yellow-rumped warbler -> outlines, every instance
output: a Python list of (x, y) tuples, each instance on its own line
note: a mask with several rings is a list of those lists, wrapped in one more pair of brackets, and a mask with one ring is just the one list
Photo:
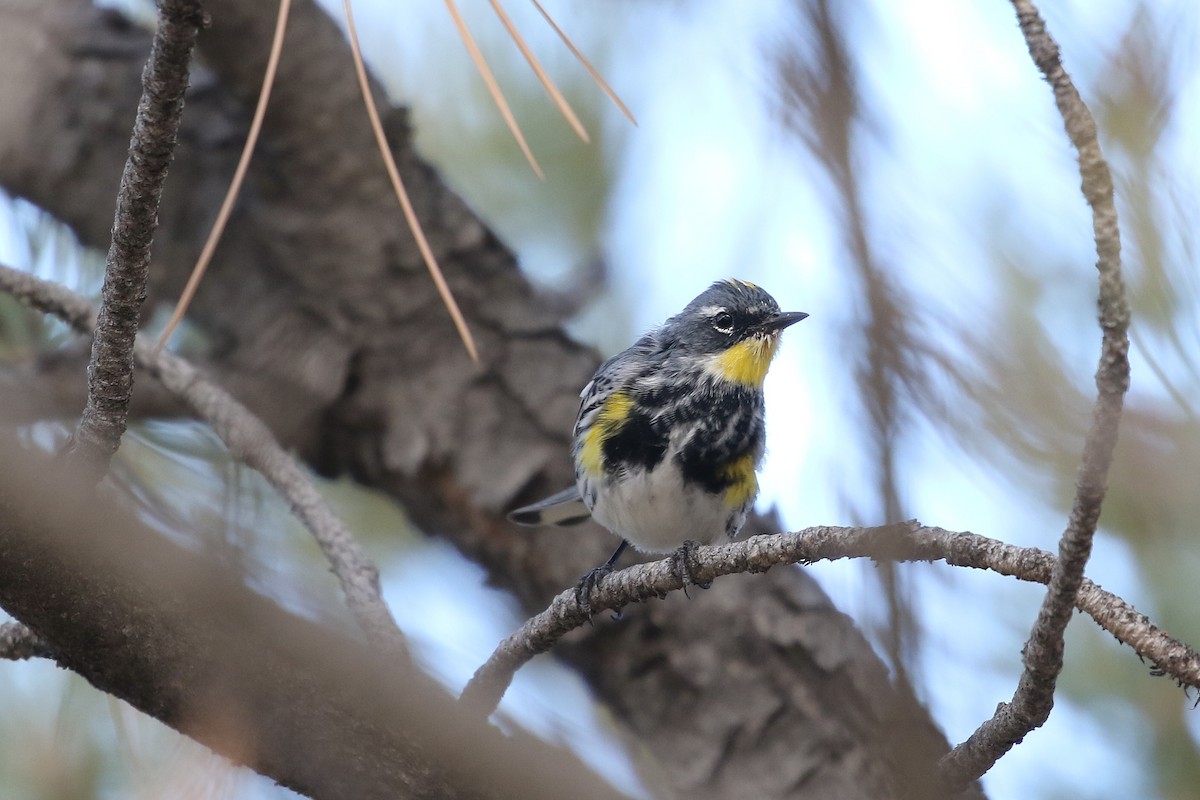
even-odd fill
[(534, 504), (510, 512), (510, 520), (525, 525), (568, 525), (591, 517), (623, 539), (609, 561), (581, 581), (582, 605), (597, 577), (609, 571), (628, 544), (648, 553), (680, 552), (676, 565), (686, 583), (688, 551), (696, 542), (710, 544), (737, 535), (758, 493), (757, 471), (765, 451), (763, 383), (784, 328), (809, 316), (802, 312), (782, 312), (772, 296), (752, 283), (729, 279), (713, 284), (677, 314), (639, 339), (633, 346), (603, 363), (583, 391), (572, 444), (577, 485)]

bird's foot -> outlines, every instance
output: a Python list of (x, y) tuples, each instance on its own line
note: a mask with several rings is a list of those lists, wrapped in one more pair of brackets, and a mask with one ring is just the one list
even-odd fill
[(585, 574), (575, 586), (575, 599), (581, 610), (591, 622), (592, 615), (591, 596), (600, 580), (610, 574), (613, 570), (612, 564), (608, 563), (594, 569)]
[(695, 550), (701, 545), (693, 540), (686, 540), (678, 549), (671, 554), (670, 559), (672, 571), (682, 582), (685, 595), (691, 598), (687, 591), (689, 585), (697, 586), (701, 589), (709, 589), (713, 581), (700, 582), (694, 579), (693, 574), (697, 566)]

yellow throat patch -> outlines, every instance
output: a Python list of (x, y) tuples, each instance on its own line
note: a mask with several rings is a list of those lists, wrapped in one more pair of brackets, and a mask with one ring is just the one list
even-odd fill
[(755, 388), (761, 388), (770, 365), (778, 349), (779, 337), (775, 335), (764, 338), (752, 337), (737, 343), (718, 355), (714, 360), (712, 372), (720, 378), (735, 383)]

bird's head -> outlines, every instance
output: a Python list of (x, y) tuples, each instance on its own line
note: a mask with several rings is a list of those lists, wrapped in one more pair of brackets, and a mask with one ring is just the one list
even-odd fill
[(693, 300), (682, 312), (671, 318), (664, 324), (661, 334), (680, 353), (699, 360), (706, 371), (720, 379), (757, 388), (761, 387), (778, 346), (783, 329), (806, 318), (809, 314), (802, 312), (782, 312), (774, 298), (755, 284), (733, 279), (726, 279), (715, 283)]

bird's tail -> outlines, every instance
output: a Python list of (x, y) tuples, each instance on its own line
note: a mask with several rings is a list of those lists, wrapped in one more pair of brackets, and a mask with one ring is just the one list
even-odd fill
[(573, 486), (535, 503), (514, 510), (508, 513), (507, 518), (514, 523), (530, 526), (545, 526), (549, 525), (564, 526), (580, 523), (590, 518), (590, 514), (582, 499), (577, 488)]

